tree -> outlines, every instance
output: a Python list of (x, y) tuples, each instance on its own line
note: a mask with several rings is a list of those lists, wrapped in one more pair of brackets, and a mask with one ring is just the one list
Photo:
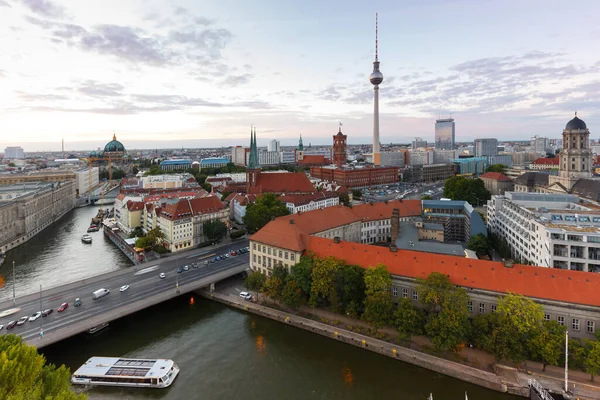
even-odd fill
[(21, 337), (13, 335), (2, 335), (0, 339), (0, 383), (0, 398), (9, 400), (34, 399), (79, 400), (88, 399), (86, 394), (76, 394), (71, 391), (70, 372), (64, 365), (59, 367), (46, 363), (45, 358), (37, 352), (35, 348), (24, 343)]
[(262, 291), (265, 295), (276, 301), (282, 301), (283, 290), (285, 285), (285, 281), (278, 277), (271, 276), (268, 277), (263, 286)]
[(154, 247), (159, 244), (162, 244), (162, 240), (164, 236), (163, 232), (157, 227), (147, 232), (146, 237), (148, 241), (148, 246), (153, 247)]
[(547, 365), (553, 365), (557, 366), (563, 350), (565, 339), (565, 334), (566, 328), (558, 323), (557, 321), (543, 321), (542, 327), (532, 338), (529, 344), (532, 356), (543, 361), (543, 371), (545, 371)]
[(203, 233), (206, 238), (211, 242), (219, 242), (227, 233), (228, 229), (225, 223), (218, 219), (213, 219), (203, 223)]
[(10, 167), (16, 167), (16, 164), (13, 162), (11, 162), (7, 165)]
[(288, 277), (287, 281), (283, 289), (282, 294), (282, 300), (283, 304), (289, 307), (296, 309), (302, 304), (303, 300), (303, 295), (302, 291), (298, 286), (295, 280)]
[(143, 230), (141, 226), (137, 226), (139, 227), (134, 228), (131, 233), (130, 232), (129, 238), (133, 238), (145, 236)]
[(488, 239), (484, 234), (480, 233), (471, 237), (468, 242), (468, 249), (474, 251), (479, 256), (487, 254), (489, 246)]
[(286, 206), (272, 193), (267, 193), (260, 196), (258, 196), (255, 202), (250, 204), (246, 208), (246, 212), (243, 218), (243, 221), (249, 232), (253, 233), (259, 230), (273, 219), (290, 213)]
[(352, 193), (353, 199), (361, 199), (362, 197), (362, 192), (358, 189), (352, 189)]
[(391, 277), (385, 266), (379, 263), (376, 267), (371, 267), (367, 269), (364, 273), (365, 289), (365, 294), (367, 297), (377, 295), (381, 293), (390, 293), (390, 289), (392, 285)]
[(448, 296), (457, 288), (451, 284), (449, 278), (445, 275), (438, 272), (433, 272), (425, 279), (417, 278), (416, 283), (420, 301), (426, 308), (429, 314), (440, 311)]
[(318, 305), (326, 303), (332, 297), (331, 293), (335, 291), (335, 276), (336, 272), (344, 263), (332, 257), (329, 257), (325, 259), (314, 259), (314, 265), (312, 269), (311, 278), (310, 296), (309, 303), (312, 307), (317, 307)]
[(423, 313), (415, 307), (410, 299), (406, 298), (402, 298), (398, 303), (398, 306), (394, 312), (393, 319), (394, 325), (398, 331), (398, 337), (402, 340), (410, 341), (412, 336), (421, 334), (423, 329), (424, 319)]
[(297, 285), (301, 290), (305, 300), (307, 301), (311, 293), (311, 277), (314, 264), (313, 263), (313, 257), (309, 256), (302, 256), (299, 262), (291, 267), (290, 277), (295, 281)]
[[(335, 298), (336, 304), (332, 304), (336, 312), (345, 313), (354, 317), (358, 316), (358, 311), (363, 309), (365, 297), (365, 284), (364, 275), (365, 271), (362, 267), (355, 265), (344, 265), (336, 271), (334, 280), (336, 297)], [(332, 302), (334, 299), (330, 299)]]
[(390, 275), (385, 266), (380, 264), (375, 267), (368, 268), (364, 273), (365, 289), (365, 311), (362, 317), (377, 330), (386, 324), (390, 322), (393, 312), (393, 304), (390, 290), (392, 282)]
[(254, 272), (248, 276), (244, 281), (244, 287), (249, 290), (255, 292), (257, 296), (262, 290), (264, 286), (267, 279), (266, 275), (259, 272)]
[(600, 371), (600, 341), (596, 340), (591, 341), (587, 341), (586, 345), (587, 349), (586, 356), (584, 363), (586, 372), (590, 374), (590, 378), (593, 383), (595, 377)]
[(447, 198), (454, 200), (459, 200), (466, 201), (473, 205), (478, 205), (490, 199), (492, 194), (486, 189), (482, 180), (477, 178), (469, 178), (462, 176), (455, 176), (449, 178), (445, 181), (443, 195)]
[(138, 168), (134, 166), (132, 169), (132, 174), (137, 175), (139, 171), (139, 169)]
[(493, 334), (493, 352), (499, 359), (510, 360), (518, 364), (526, 359), (527, 355), (527, 345), (535, 335), (537, 335), (542, 326), (544, 314), (542, 307), (531, 300), (521, 295), (509, 294), (499, 299), (497, 306), (497, 312), (500, 318), (498, 327)]
[(351, 206), (350, 205), (350, 200), (348, 194), (344, 193), (341, 193), (339, 197), (339, 203), (347, 207)]
[(467, 306), (468, 296), (464, 288), (456, 288), (445, 296), (439, 313), (430, 315), (429, 320), (425, 328), (427, 333), (430, 337), (432, 343), (437, 350), (456, 351), (467, 341), (470, 335), (469, 311)]
[(143, 236), (136, 239), (135, 244), (135, 246), (136, 248), (145, 249), (149, 247), (149, 243), (147, 237)]
[(504, 173), (504, 172), (507, 167), (507, 165), (501, 164), (491, 164), (493, 165), (489, 165), (485, 170), (485, 172), (493, 172)]
[(432, 196), (427, 194), (424, 195), (420, 198), (423, 200), (433, 200)]
[(492, 340), (494, 331), (498, 328), (499, 322), (499, 314), (495, 312), (487, 314), (482, 314), (478, 315), (472, 319), (471, 341), (475, 347), (491, 352), (493, 349)]

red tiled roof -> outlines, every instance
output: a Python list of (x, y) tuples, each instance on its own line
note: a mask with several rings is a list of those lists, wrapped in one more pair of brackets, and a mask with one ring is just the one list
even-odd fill
[(306, 250), (313, 252), (316, 256), (325, 258), (330, 256), (364, 268), (376, 265), (380, 263), (387, 266), (389, 272), (394, 275), (412, 278), (425, 278), (434, 271), (448, 276), (453, 284), (468, 288), (480, 289), (500, 293), (511, 292), (534, 298), (552, 300), (592, 306), (600, 306), (600, 276), (592, 273), (541, 267), (519, 265), (515, 264), (512, 268), (507, 268), (501, 262), (497, 262), (406, 250), (391, 251), (387, 248), (343, 241), (337, 245), (332, 239), (309, 237)]
[(212, 195), (200, 198), (195, 198), (189, 201), (191, 205), (194, 214), (207, 214), (216, 212), (226, 208), (223, 202), (218, 198), (220, 197)]
[(260, 193), (313, 193), (317, 191), (305, 173), (300, 172), (294, 173), (285, 172), (287, 173), (260, 173), (257, 186), (260, 188)]
[(302, 165), (303, 164), (325, 164), (327, 163), (326, 159), (324, 155), (304, 155), (302, 160), (298, 160), (298, 164)]
[(171, 220), (176, 220), (182, 218), (187, 218), (199, 214), (208, 214), (216, 212), (226, 208), (217, 196), (206, 196), (206, 197), (190, 199), (183, 199), (176, 202), (167, 203), (163, 208), (161, 213), (161, 217)]
[(121, 201), (125, 199), (126, 195), (127, 194), (121, 193), (116, 197), (116, 199)]
[(270, 222), (258, 232), (251, 236), (251, 240), (302, 252), (306, 248), (304, 238), (316, 233), (360, 221), (368, 221), (391, 218), (393, 208), (398, 208), (400, 212), (400, 217), (421, 215), (421, 202), (417, 200), (408, 200), (404, 201), (392, 201), (385, 203), (364, 204), (349, 208), (341, 205), (280, 217)]
[(481, 178), (485, 178), (498, 181), (511, 181), (511, 179), (505, 175), (501, 173), (497, 172), (487, 172), (479, 177)]
[(533, 164), (540, 165), (547, 165), (558, 166), (560, 162), (560, 161), (559, 157), (556, 157), (552, 158), (539, 158), (532, 162)]
[(328, 191), (324, 192), (317, 192), (313, 194), (285, 194), (279, 197), (279, 201), (280, 200), (285, 203), (291, 203), (297, 206), (301, 205), (308, 204), (312, 201), (317, 201), (337, 197), (339, 197), (339, 193)]
[(230, 202), (234, 200), (240, 204), (241, 206), (246, 205), (255, 201), (258, 195), (250, 194), (233, 193), (229, 195), (227, 199), (231, 198)]
[(144, 207), (144, 202), (140, 202), (132, 201), (131, 200), (127, 202), (127, 207), (129, 211), (138, 211), (143, 209)]

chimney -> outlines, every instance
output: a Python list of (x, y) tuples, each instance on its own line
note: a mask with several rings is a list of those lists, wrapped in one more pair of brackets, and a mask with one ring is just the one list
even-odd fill
[(399, 210), (398, 208), (394, 208), (392, 212), (391, 221), (391, 245), (395, 247), (395, 244), (398, 238), (399, 230)]
[(294, 219), (290, 219), (290, 225), (294, 225), (295, 224)]
[(342, 241), (341, 240), (339, 236), (337, 236), (333, 238), (334, 242), (334, 243), (338, 244)]
[(394, 244), (393, 243), (390, 247), (390, 251), (393, 252), (397, 252), (397, 246)]
[(507, 268), (513, 268), (514, 264), (514, 262), (512, 260), (508, 259), (504, 261), (504, 266)]

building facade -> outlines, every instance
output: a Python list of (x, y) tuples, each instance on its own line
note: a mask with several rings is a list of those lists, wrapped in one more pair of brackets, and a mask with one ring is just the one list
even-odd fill
[(191, 169), (192, 165), (192, 164), (191, 160), (178, 160), (173, 159), (169, 160), (165, 160), (161, 162), (159, 166), (161, 170), (165, 171), (184, 170)]
[(225, 167), (231, 161), (227, 158), (223, 157), (208, 157), (210, 158), (205, 158), (200, 160), (200, 170), (208, 168), (216, 168), (214, 169)]
[(301, 212), (305, 212), (335, 206), (339, 204), (339, 193), (328, 191), (320, 192), (310, 195), (283, 195), (278, 198), (286, 205), (291, 214), (295, 214)]
[(341, 125), (337, 134), (333, 136), (333, 164), (341, 168), (347, 161), (347, 135), (342, 134), (341, 129)]
[(484, 138), (480, 139), (476, 139), (474, 142), (474, 151), (476, 157), (481, 157), (494, 156), (498, 154), (498, 140), (494, 138)]
[(462, 158), (451, 160), (455, 167), (455, 172), (460, 175), (473, 175), (477, 176), (484, 173), (488, 163), (487, 157), (472, 157), (470, 158)]
[(6, 147), (4, 151), (4, 158), (7, 159), (23, 159), (24, 157), (24, 151), (22, 147), (18, 146), (14, 147)]
[(249, 150), (249, 148), (241, 146), (237, 146), (232, 148), (231, 162), (232, 162), (237, 166), (246, 166), (246, 154)]
[(506, 192), (512, 191), (514, 189), (514, 185), (513, 180), (501, 173), (495, 172), (487, 172), (479, 177), (484, 183), (485, 188), (493, 195), (502, 195)]
[(381, 151), (380, 154), (380, 164), (384, 167), (388, 166), (399, 167), (403, 167), (404, 165), (405, 154), (403, 152), (393, 151)]
[(76, 186), (76, 191), (77, 195), (80, 195), (88, 193), (99, 185), (99, 167), (91, 167), (89, 168), (81, 169), (75, 171), (76, 179), (75, 178)]
[(341, 168), (317, 167), (311, 167), (310, 172), (311, 177), (334, 183), (340, 186), (351, 188), (358, 188), (381, 185), (389, 184), (398, 182), (398, 167), (381, 167), (349, 169)]
[(444, 150), (451, 150), (455, 149), (455, 124), (454, 119), (450, 118), (446, 119), (440, 119), (436, 120), (435, 127), (435, 149)]

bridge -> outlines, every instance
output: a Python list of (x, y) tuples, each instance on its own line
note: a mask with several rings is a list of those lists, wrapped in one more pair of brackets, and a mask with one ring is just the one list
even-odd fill
[[(9, 299), (0, 303), (0, 324), (5, 325), (0, 334), (19, 334), (28, 344), (41, 348), (86, 331), (103, 323), (107, 323), (173, 298), (205, 287), (247, 270), (249, 265), (249, 253), (233, 256), (224, 260), (206, 264), (204, 262), (233, 250), (248, 246), (248, 239), (244, 239), (231, 243), (206, 248), (171, 256), (163, 259), (129, 268), (100, 275), (81, 281), (43, 290), (41, 300), (39, 293), (16, 298), (16, 306)], [(54, 313), (6, 331), (7, 322), (50, 308), (54, 309)], [(109, 294), (97, 300), (92, 300), (92, 293), (102, 287), (110, 290)], [(57, 309), (64, 301), (70, 305), (64, 312), (58, 313)], [(178, 266), (189, 265), (189, 270), (177, 273)], [(80, 298), (82, 303), (81, 307), (74, 307), (74, 298)], [(7, 316), (5, 311), (20, 307), (18, 312)], [(130, 285), (129, 289), (123, 292), (118, 291), (122, 285)], [(165, 273), (165, 279), (159, 278), (159, 273)], [(194, 262), (198, 264), (198, 269), (191, 266)]]
[(89, 205), (93, 204), (101, 199), (114, 200), (118, 195), (120, 191), (120, 183), (105, 182), (100, 184), (97, 188), (88, 193), (81, 195), (77, 200), (77, 206)]

